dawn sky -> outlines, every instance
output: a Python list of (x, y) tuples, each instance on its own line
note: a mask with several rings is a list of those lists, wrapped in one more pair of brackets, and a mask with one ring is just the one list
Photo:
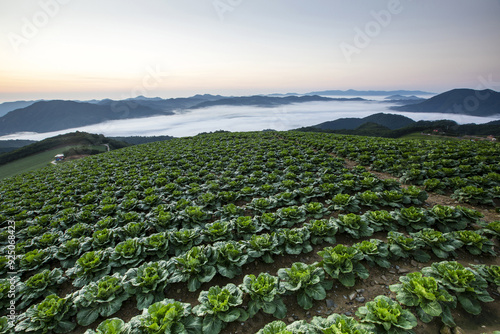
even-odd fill
[(0, 102), (24, 99), (122, 99), (139, 95), (167, 97), (187, 96), (202, 93), (237, 95), (268, 93), (305, 92), (330, 89), (420, 89), (438, 93), (457, 87), (500, 90), (500, 0), (443, 0), (439, 1), (393, 0), (340, 1), (328, 0), (107, 0), (0, 0)]

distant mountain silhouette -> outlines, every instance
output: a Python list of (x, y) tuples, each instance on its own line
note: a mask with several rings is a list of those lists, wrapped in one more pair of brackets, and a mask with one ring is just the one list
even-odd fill
[(476, 116), (487, 116), (500, 115), (500, 93), (489, 89), (484, 90), (460, 89), (453, 89), (416, 104), (391, 107), (391, 109), (400, 111), (438, 113), (443, 113), (462, 114)]
[(142, 106), (151, 108), (161, 112), (171, 112), (182, 109), (186, 109), (206, 101), (213, 101), (225, 98), (224, 96), (207, 94), (201, 95), (199, 94), (194, 96), (185, 98), (172, 98), (168, 99), (154, 98), (146, 98), (142, 96), (116, 101), (107, 99), (99, 102), (100, 105), (108, 105), (116, 109), (120, 109), (127, 108), (132, 110), (138, 106)]
[(416, 122), (407, 117), (393, 114), (378, 113), (362, 118), (343, 118), (333, 121), (326, 122), (313, 126), (316, 128), (327, 130), (339, 130), (343, 129), (350, 130), (356, 129), (364, 124), (368, 123), (372, 123), (392, 130), (406, 127), (411, 125)]
[(385, 100), (380, 102), (385, 103), (390, 103), (398, 105), (405, 105), (416, 104), (425, 101), (426, 99), (418, 97), (413, 95), (409, 96), (397, 95), (393, 95), (385, 98), (383, 99)]
[(15, 101), (13, 102), (5, 102), (0, 104), (0, 118), (9, 112), (17, 109), (26, 107), (33, 104), (38, 101)]
[[(37, 102), (27, 107), (12, 111), (0, 118), (0, 135), (4, 135), (19, 132), (47, 132), (79, 127), (103, 122), (111, 120), (145, 117), (162, 114), (161, 111), (146, 106), (138, 105), (135, 109), (117, 106), (105, 105), (67, 101), (56, 100), (54, 101), (45, 101)], [(172, 114), (172, 112), (163, 112), (163, 114)]]
[(397, 95), (393, 95), (385, 98), (385, 100), (418, 100), (422, 101), (426, 99), (424, 99), (413, 95), (409, 96)]
[[(159, 115), (172, 115), (177, 110), (193, 109), (219, 105), (225, 105), (238, 106), (247, 105), (267, 107), (286, 104), (315, 101), (362, 101), (362, 98), (346, 99), (334, 99), (316, 96), (299, 96), (276, 97), (261, 96), (239, 97), (227, 97), (216, 95), (205, 94), (184, 98), (173, 98), (169, 99), (155, 98), (149, 98), (142, 96), (117, 101), (108, 99), (98, 101), (94, 100), (83, 102), (56, 100), (35, 102), (25, 107), (11, 111), (0, 118), (0, 136), (20, 132), (36, 132), (41, 133), (61, 130), (101, 123), (106, 121), (124, 119), (149, 117)], [(23, 105), (23, 101), (19, 101), (19, 105)]]
[(372, 122), (365, 123), (353, 129), (332, 129), (320, 128), (317, 126), (298, 128), (297, 131), (312, 132), (318, 132), (333, 133), (351, 135), (369, 136), (395, 138), (399, 138), (406, 135), (418, 133), (434, 133), (435, 129), (440, 133), (449, 136), (463, 136), (467, 135), (476, 136), (486, 136), (491, 135), (500, 137), (500, 121), (494, 121), (484, 124), (468, 124), (460, 125), (454, 121), (448, 120), (438, 120), (434, 121), (422, 121), (414, 122), (406, 126), (400, 128), (394, 129)]
[[(0, 117), (0, 136), (20, 132), (36, 132), (40, 133), (80, 127), (114, 120), (149, 117), (159, 115), (172, 115), (178, 110), (185, 110), (221, 106), (243, 106), (272, 107), (297, 103), (325, 101), (367, 101), (361, 97), (349, 98), (335, 98), (309, 94), (300, 96), (285, 94), (281, 96), (274, 95), (264, 95), (233, 97), (206, 94), (183, 98), (176, 98), (164, 99), (158, 97), (150, 98), (142, 96), (117, 101), (109, 99), (82, 102), (57, 100), (49, 101), (19, 101), (0, 104), (0, 112), (21, 106)], [(457, 113), (478, 116), (500, 115), (500, 93), (490, 90), (477, 91), (469, 89), (455, 89), (422, 101), (414, 95), (433, 94), (421, 91), (358, 91), (354, 90), (314, 92), (323, 95), (345, 95), (349, 96), (380, 95), (389, 96), (382, 103), (405, 104), (402, 106), (395, 106), (390, 109), (414, 112), (445, 113)], [(376, 114), (364, 119), (342, 119), (317, 125), (319, 129), (354, 129), (366, 123), (371, 122), (392, 129), (408, 126), (413, 121), (403, 116), (384, 114)]]
[(366, 91), (360, 91), (351, 89), (346, 91), (338, 90), (330, 90), (311, 92), (305, 95), (330, 95), (335, 96), (333, 95), (340, 96), (379, 96), (400, 95), (433, 95), (434, 93), (416, 90), (416, 91), (399, 90), (391, 91), (374, 91), (370, 90)]
[(11, 111), (0, 118), (0, 135), (4, 135), (19, 132), (36, 132), (40, 133), (67, 129), (95, 124), (111, 120), (149, 117), (159, 115), (173, 115), (175, 110), (186, 109), (203, 102), (221, 99), (224, 96), (204, 94), (186, 98), (173, 98), (169, 99), (149, 98), (142, 96), (118, 101), (107, 99), (98, 101), (82, 102), (56, 100), (35, 102), (25, 107)]
[(266, 96), (273, 97), (277, 97), (294, 96), (299, 96), (304, 94), (294, 93), (284, 93), (286, 94), (279, 93), (275, 93), (273, 94), (266, 94)]
[(247, 106), (268, 107), (297, 103), (324, 101), (366, 101), (365, 99), (359, 98), (340, 98), (336, 99), (318, 96), (317, 95), (309, 96), (291, 96), (281, 97), (257, 95), (253, 96), (233, 97), (220, 99), (212, 101), (208, 101), (200, 103), (190, 108), (191, 109), (206, 108), (216, 106)]

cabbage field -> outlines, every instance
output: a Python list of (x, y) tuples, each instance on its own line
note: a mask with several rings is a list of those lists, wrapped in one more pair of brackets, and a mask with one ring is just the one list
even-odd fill
[(500, 144), (487, 142), (398, 140), (316, 133), (264, 132), (207, 134), (124, 148), (0, 181), (0, 333), (259, 333), (263, 334), (308, 333), (438, 333), (443, 325), (456, 332), (457, 325), (471, 333), (493, 333), (500, 328), (500, 268), (497, 256), (500, 227)]

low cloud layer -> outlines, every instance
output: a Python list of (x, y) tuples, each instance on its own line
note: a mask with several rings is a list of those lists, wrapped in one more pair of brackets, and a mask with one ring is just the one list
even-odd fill
[(331, 101), (321, 102), (305, 103), (268, 108), (248, 107), (213, 107), (181, 112), (171, 116), (160, 116), (147, 118), (112, 121), (89, 126), (46, 133), (19, 133), (1, 137), (0, 139), (26, 139), (39, 140), (61, 134), (78, 130), (93, 133), (103, 134), (107, 136), (144, 136), (167, 135), (178, 137), (192, 136), (202, 132), (207, 132), (219, 130), (238, 131), (257, 131), (265, 129), (286, 130), (315, 125), (324, 122), (349, 117), (355, 117), (360, 118), (381, 112), (403, 115), (416, 121), (448, 119), (453, 120), (460, 124), (472, 123), (483, 124), (499, 118), (489, 117), (480, 117), (452, 114), (422, 113), (413, 113), (393, 111), (388, 109), (391, 104), (378, 102), (348, 102)]

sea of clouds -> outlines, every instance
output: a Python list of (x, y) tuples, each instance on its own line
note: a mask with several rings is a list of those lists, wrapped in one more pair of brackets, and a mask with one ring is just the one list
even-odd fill
[(88, 126), (45, 133), (18, 133), (0, 137), (0, 140), (13, 139), (23, 139), (40, 140), (60, 134), (77, 131), (102, 134), (106, 136), (144, 136), (167, 135), (177, 137), (192, 136), (202, 132), (209, 132), (218, 130), (239, 131), (258, 131), (266, 129), (287, 130), (315, 125), (324, 122), (349, 117), (361, 118), (380, 112), (404, 115), (416, 121), (423, 120), (437, 120), (446, 119), (453, 120), (460, 124), (472, 123), (481, 124), (500, 119), (496, 117), (481, 117), (453, 114), (423, 113), (414, 113), (394, 111), (389, 109), (393, 104), (376, 101), (328, 101), (320, 102), (303, 103), (267, 108), (248, 106), (239, 107), (229, 106), (219, 106), (207, 108), (183, 111), (178, 111), (175, 115), (111, 121)]

